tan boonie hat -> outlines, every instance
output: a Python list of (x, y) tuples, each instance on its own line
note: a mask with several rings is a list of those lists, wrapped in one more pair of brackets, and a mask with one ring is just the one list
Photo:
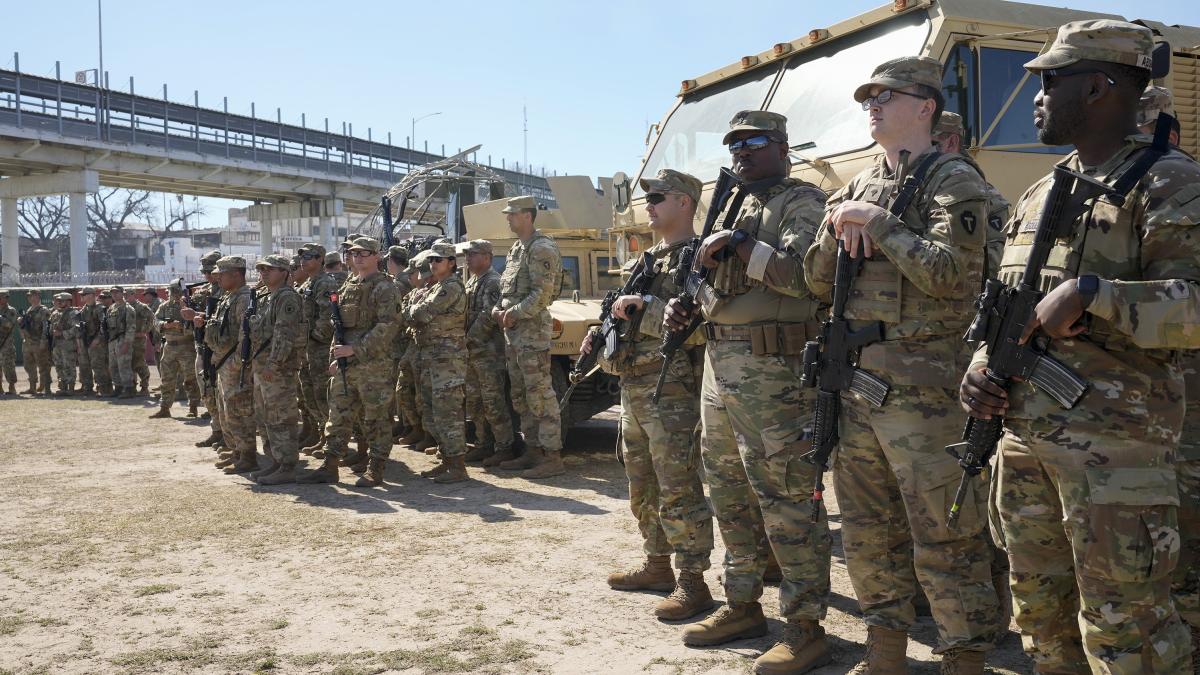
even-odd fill
[(734, 134), (743, 131), (758, 131), (779, 142), (787, 142), (786, 124), (787, 120), (783, 114), (758, 110), (744, 110), (735, 114), (730, 121), (730, 128), (723, 138), (722, 144), (728, 145), (731, 141)]
[(537, 204), (532, 196), (523, 195), (508, 199), (506, 207), (501, 211), (504, 213), (515, 213), (524, 210), (537, 210)]
[(698, 203), (701, 195), (703, 185), (700, 180), (691, 175), (670, 169), (661, 169), (654, 178), (643, 178), (638, 182), (645, 193), (662, 193), (675, 192), (689, 196), (694, 203)]
[(226, 256), (219, 259), (216, 263), (217, 272), (224, 272), (236, 270), (246, 270), (246, 262), (244, 258), (240, 256)]
[(342, 262), (341, 254), (336, 251), (325, 254), (324, 261), (325, 265), (337, 264)]
[(1084, 60), (1118, 63), (1146, 70), (1152, 70), (1153, 34), (1149, 28), (1123, 21), (1107, 19), (1068, 22), (1059, 28), (1055, 39), (1048, 50), (1023, 65), (1031, 71), (1062, 68)]
[(965, 135), (965, 128), (962, 117), (956, 113), (947, 111), (943, 111), (933, 131), (933, 135), (950, 134), (958, 134), (960, 137)]
[(436, 242), (428, 249), (429, 257), (455, 258), (456, 256), (455, 246), (448, 242)]
[(376, 253), (380, 252), (380, 242), (373, 238), (365, 236), (358, 236), (349, 247), (349, 250), (364, 250)]
[(280, 269), (290, 270), (291, 264), (287, 257), (279, 254), (270, 254), (261, 258), (255, 263), (255, 267), (272, 267)]
[(1174, 116), (1173, 97), (1170, 91), (1163, 87), (1152, 84), (1146, 88), (1140, 99), (1137, 124), (1139, 127), (1155, 123), (1160, 113), (1165, 113)]
[(877, 85), (887, 88), (901, 88), (914, 85), (925, 85), (940, 93), (943, 66), (939, 60), (925, 56), (908, 56), (887, 61), (876, 67), (870, 80), (855, 89), (854, 100), (860, 103), (868, 98), (870, 88)]

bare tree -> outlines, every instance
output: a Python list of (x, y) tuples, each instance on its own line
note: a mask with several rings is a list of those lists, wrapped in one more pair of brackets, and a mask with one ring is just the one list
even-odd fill
[(18, 203), (18, 224), (21, 235), (34, 242), (37, 248), (52, 250), (59, 239), (67, 234), (69, 222), (69, 203), (67, 198), (61, 195), (20, 199)]
[(161, 229), (151, 225), (151, 230), (155, 233), (156, 238), (160, 241), (172, 233), (180, 230), (176, 228), (186, 227), (189, 223), (196, 223), (199, 216), (207, 214), (205, 208), (197, 201), (193, 200), (191, 208), (187, 206), (184, 196), (176, 194), (175, 199), (177, 207), (173, 209), (168, 208), (168, 213), (163, 215), (163, 224)]
[(107, 248), (109, 241), (123, 230), (127, 222), (134, 221), (148, 222), (156, 213), (151, 197), (152, 192), (140, 190), (129, 190), (117, 188), (107, 189), (102, 188), (97, 192), (89, 195), (88, 203), (89, 227), (98, 248)]

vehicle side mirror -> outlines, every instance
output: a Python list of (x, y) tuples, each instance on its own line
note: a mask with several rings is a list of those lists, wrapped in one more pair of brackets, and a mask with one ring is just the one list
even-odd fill
[(623, 172), (618, 172), (613, 176), (612, 183), (612, 201), (615, 212), (624, 212), (629, 208), (631, 201), (631, 182), (628, 176)]
[(1172, 52), (1169, 43), (1163, 41), (1156, 44), (1152, 52), (1152, 56), (1151, 75), (1153, 79), (1160, 79), (1166, 77), (1170, 71)]

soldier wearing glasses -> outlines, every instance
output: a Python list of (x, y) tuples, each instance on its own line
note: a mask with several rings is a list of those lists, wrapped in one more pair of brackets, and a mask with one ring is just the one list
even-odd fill
[(308, 277), (297, 290), (303, 302), (302, 313), (304, 344), (299, 376), (302, 402), (313, 429), (312, 435), (302, 440), (306, 451), (310, 453), (321, 447), (324, 439), (324, 429), (328, 418), (329, 348), (333, 333), (331, 318), (331, 295), (337, 292), (340, 285), (336, 279), (324, 271), (325, 247), (315, 243), (308, 243), (300, 247), (298, 255), (302, 272)]
[[(811, 448), (812, 397), (798, 387), (805, 341), (816, 337), (819, 304), (803, 280), (802, 257), (811, 244), (823, 214), (825, 194), (815, 186), (786, 176), (789, 168), (786, 118), (766, 111), (743, 111), (734, 115), (724, 141), (729, 148), (744, 200), (736, 212), (729, 206), (696, 256), (700, 263), (714, 271), (699, 297), (707, 343), (701, 398), (702, 457), (714, 511), (726, 548), (724, 585), (728, 604), (710, 617), (684, 629), (684, 644), (699, 646), (764, 635), (768, 629), (759, 602), (767, 556), (759, 545), (765, 532), (781, 566), (780, 615), (789, 622), (784, 637), (754, 664), (758, 673), (805, 672), (831, 660), (820, 620), (825, 616), (829, 591), (830, 535), (824, 510), (816, 524), (810, 520), (814, 467), (802, 458)], [(664, 322), (674, 330), (690, 320), (677, 300), (669, 302)], [(763, 514), (760, 522), (755, 511), (755, 498)]]

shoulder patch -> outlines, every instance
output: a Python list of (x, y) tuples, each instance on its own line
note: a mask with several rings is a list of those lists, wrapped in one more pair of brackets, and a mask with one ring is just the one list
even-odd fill
[(963, 210), (960, 215), (959, 220), (960, 224), (968, 234), (973, 234), (978, 226), (976, 215), (969, 210)]

